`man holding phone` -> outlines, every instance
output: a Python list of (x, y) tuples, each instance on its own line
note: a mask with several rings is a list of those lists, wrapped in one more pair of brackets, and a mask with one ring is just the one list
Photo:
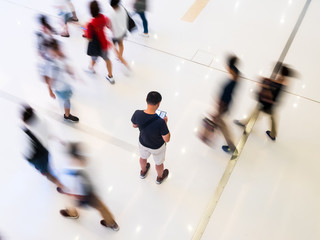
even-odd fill
[(170, 133), (167, 126), (168, 117), (162, 114), (163, 118), (159, 117), (156, 112), (160, 104), (162, 97), (158, 92), (153, 91), (148, 93), (146, 101), (147, 103), (147, 109), (143, 110), (136, 110), (131, 119), (134, 128), (139, 128), (140, 133), (139, 138), (140, 164), (141, 167), (140, 176), (143, 180), (146, 176), (150, 168), (150, 163), (147, 162), (147, 160), (152, 153), (156, 166), (157, 176), (156, 183), (160, 184), (167, 178), (169, 174), (169, 170), (164, 168), (164, 164), (166, 148), (166, 144), (170, 139)]

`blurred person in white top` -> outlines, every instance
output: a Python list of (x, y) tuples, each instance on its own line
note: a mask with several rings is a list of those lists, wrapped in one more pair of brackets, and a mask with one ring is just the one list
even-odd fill
[(50, 166), (50, 154), (48, 150), (48, 146), (49, 138), (57, 138), (50, 133), (47, 125), (44, 119), (39, 118), (38, 116), (30, 106), (24, 105), (21, 114), (21, 119), (23, 123), (23, 128), (24, 134), (21, 140), (20, 145), (21, 152), (25, 159), (39, 171), (43, 175), (49, 180), (55, 184), (59, 187), (64, 187), (58, 179), (57, 179)]
[(125, 65), (127, 69), (129, 69), (129, 65), (123, 57), (123, 53), (124, 49), (123, 40), (126, 35), (128, 27), (128, 16), (126, 11), (122, 5), (120, 4), (120, 0), (110, 0), (110, 4), (113, 9), (112, 13), (110, 15), (111, 25), (111, 29), (113, 33), (113, 36), (112, 40), (114, 45), (115, 51), (119, 60)]

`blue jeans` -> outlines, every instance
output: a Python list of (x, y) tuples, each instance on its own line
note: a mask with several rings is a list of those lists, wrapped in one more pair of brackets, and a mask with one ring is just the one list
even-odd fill
[(145, 12), (137, 12), (137, 13), (141, 18), (143, 23), (144, 33), (148, 33), (148, 24), (147, 20), (145, 16)]

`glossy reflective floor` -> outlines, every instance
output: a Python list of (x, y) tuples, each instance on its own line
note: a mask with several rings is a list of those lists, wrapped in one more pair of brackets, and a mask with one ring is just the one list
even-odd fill
[[(254, 99), (259, 75), (270, 76), (275, 63), (279, 58), (307, 1), (283, 0), (272, 1), (230, 0), (210, 0), (192, 23), (180, 20), (195, 0), (174, 0), (150, 1), (148, 14), (150, 38), (139, 36), (142, 26), (138, 15), (133, 15), (139, 30), (126, 38), (124, 56), (130, 63), (133, 71), (129, 77), (111, 52), (116, 84), (111, 86), (105, 79), (106, 70), (102, 61), (98, 62), (97, 75), (91, 76), (84, 71), (90, 62), (86, 52), (87, 43), (78, 26), (70, 26), (71, 38), (61, 39), (65, 51), (77, 75), (72, 102), (72, 112), (80, 118), (80, 122), (74, 125), (63, 122), (61, 109), (57, 101), (51, 99), (37, 71), (37, 58), (34, 33), (38, 29), (36, 19), (38, 12), (50, 15), (52, 23), (57, 24), (55, 1), (23, 0), (1, 0), (0, 5), (0, 19), (2, 23), (2, 35), (0, 47), (0, 108), (1, 112), (0, 139), (1, 166), (0, 171), (0, 239), (23, 240), (64, 239), (68, 240), (107, 239), (166, 239), (175, 240), (196, 239), (251, 240), (262, 239), (285, 240), (320, 239), (320, 190), (318, 186), (320, 165), (319, 143), (320, 125), (319, 68), (317, 63), (320, 57), (319, 2), (312, 0), (292, 43), (285, 56), (285, 62), (298, 71), (297, 78), (292, 79), (277, 111), (279, 133), (276, 142), (272, 142), (265, 133), (269, 126), (269, 118), (261, 114), (246, 142), (212, 214), (208, 210), (226, 170), (230, 164), (231, 156), (223, 152), (221, 147), (225, 142), (221, 134), (217, 134), (212, 148), (204, 144), (197, 137), (201, 118), (205, 114), (212, 111), (222, 85), (228, 78), (223, 64), (227, 54), (233, 52), (241, 59), (240, 69), (243, 77), (235, 95), (227, 122), (238, 144), (244, 131), (232, 123), (233, 119), (242, 119), (250, 113), (255, 104)], [(53, 134), (64, 140), (85, 142), (90, 160), (88, 168), (99, 195), (111, 210), (120, 226), (120, 232), (114, 232), (101, 226), (99, 213), (90, 208), (80, 209), (80, 218), (76, 220), (66, 219), (60, 216), (59, 210), (65, 207), (69, 200), (56, 192), (55, 187), (27, 163), (20, 154), (19, 139), (21, 134), (19, 117), (20, 103), (28, 102), (47, 121)], [(138, 130), (132, 128), (130, 118), (135, 110), (145, 108), (145, 96), (151, 90), (158, 90), (164, 96), (160, 108), (168, 113), (168, 125), (173, 137), (168, 145), (165, 166), (170, 169), (170, 176), (161, 186), (155, 183), (156, 173), (152, 158), (150, 162), (153, 169), (144, 181), (139, 178)], [(59, 177), (67, 161), (64, 147), (52, 139), (50, 146), (53, 167)], [(80, 22), (88, 22), (89, 14), (87, 0), (73, 0)], [(111, 12), (105, 1), (100, 1), (105, 13)], [(123, 2), (130, 12), (133, 4), (128, 0)], [(209, 214), (210, 220), (203, 226), (204, 218)]]

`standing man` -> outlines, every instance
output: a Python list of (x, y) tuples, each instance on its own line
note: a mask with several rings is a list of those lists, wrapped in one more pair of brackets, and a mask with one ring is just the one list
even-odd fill
[(153, 91), (148, 93), (146, 101), (147, 103), (147, 109), (143, 110), (136, 110), (131, 119), (134, 128), (139, 128), (140, 133), (139, 138), (140, 164), (141, 167), (140, 176), (143, 180), (146, 176), (150, 168), (150, 163), (147, 162), (147, 160), (152, 153), (156, 166), (157, 176), (156, 183), (160, 184), (167, 178), (169, 174), (169, 170), (164, 168), (164, 164), (166, 148), (166, 144), (170, 139), (170, 133), (168, 129), (167, 124), (168, 118), (165, 116), (162, 120), (156, 113), (162, 99), (162, 96), (157, 91)]

